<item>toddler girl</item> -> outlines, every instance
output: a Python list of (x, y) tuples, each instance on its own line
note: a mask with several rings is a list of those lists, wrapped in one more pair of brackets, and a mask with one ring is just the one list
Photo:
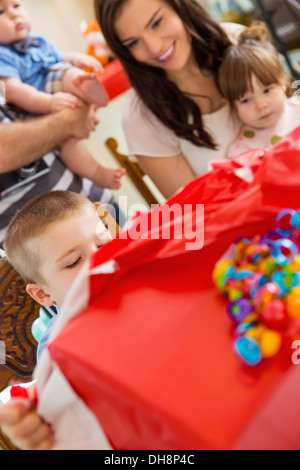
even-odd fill
[(223, 96), (228, 102), (233, 115), (238, 115), (243, 124), (240, 134), (228, 149), (228, 156), (232, 157), (241, 154), (249, 149), (270, 147), (300, 124), (300, 110), (299, 101), (294, 97), (288, 99), (287, 94), (289, 83), (281, 58), (274, 46), (270, 43), (267, 28), (263, 23), (258, 22), (241, 33), (237, 44), (230, 46), (227, 50), (219, 72), (219, 85)]

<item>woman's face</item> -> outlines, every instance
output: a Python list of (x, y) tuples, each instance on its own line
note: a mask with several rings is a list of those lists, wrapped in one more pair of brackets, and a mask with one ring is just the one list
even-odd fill
[(148, 65), (161, 68), (167, 71), (178, 71), (184, 68), (192, 54), (191, 40), (180, 17), (176, 13), (168, 4), (161, 0), (129, 0), (123, 7), (117, 18), (115, 25), (116, 34), (123, 45), (128, 48), (133, 57), (138, 61)]

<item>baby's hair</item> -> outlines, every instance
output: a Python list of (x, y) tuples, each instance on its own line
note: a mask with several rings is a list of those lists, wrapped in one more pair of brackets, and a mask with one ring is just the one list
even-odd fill
[(253, 87), (252, 80), (253, 74), (265, 87), (274, 84), (278, 84), (287, 88), (290, 84), (290, 80), (285, 71), (282, 60), (276, 48), (271, 42), (269, 33), (265, 24), (261, 22), (256, 22), (241, 33), (237, 43), (230, 46), (226, 50), (223, 61), (219, 70), (219, 87), (222, 95), (228, 102), (232, 113), (236, 113), (236, 102), (240, 100), (247, 92), (253, 92)]
[(34, 240), (45, 233), (51, 224), (70, 216), (78, 211), (85, 205), (92, 204), (86, 197), (70, 191), (62, 191), (58, 190), (46, 192), (33, 198), (18, 211), (12, 219), (6, 232), (4, 243), (4, 249), (7, 257), (10, 262), (27, 283), (43, 283), (47, 280), (42, 279), (39, 273), (40, 256), (43, 256), (35, 247)]

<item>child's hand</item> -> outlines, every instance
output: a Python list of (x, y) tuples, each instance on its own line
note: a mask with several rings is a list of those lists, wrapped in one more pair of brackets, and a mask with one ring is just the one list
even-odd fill
[(71, 108), (73, 109), (82, 105), (82, 101), (80, 99), (70, 93), (58, 92), (51, 95), (51, 101), (50, 105), (51, 107), (50, 112), (55, 112), (65, 108)]
[(102, 65), (100, 61), (99, 61), (95, 58), (87, 54), (81, 53), (69, 53), (68, 56), (64, 58), (65, 61), (68, 57), (68, 62), (71, 62), (74, 66), (84, 70), (84, 69), (88, 69), (93, 71), (96, 72), (102, 71), (104, 70)]
[(50, 426), (46, 424), (32, 407), (32, 402), (28, 399), (22, 399), (16, 398), (4, 405), (0, 406), (0, 427), (3, 432), (16, 447), (22, 450), (50, 450), (53, 445), (53, 439)]

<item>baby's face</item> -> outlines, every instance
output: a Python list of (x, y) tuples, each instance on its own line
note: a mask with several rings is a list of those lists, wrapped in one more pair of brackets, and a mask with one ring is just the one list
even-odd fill
[(47, 304), (61, 306), (66, 295), (70, 289), (85, 261), (104, 244), (111, 239), (110, 233), (105, 228), (92, 204), (88, 203), (87, 205), (82, 207), (79, 212), (51, 224), (47, 229), (46, 233), (37, 240), (33, 240), (34, 245), (39, 254), (40, 260), (39, 273), (45, 281), (42, 287), (49, 297)]
[(26, 38), (31, 29), (31, 22), (28, 14), (22, 5), (20, 1), (12, 0), (0, 0), (0, 44), (4, 45), (13, 43), (22, 40)]
[(254, 75), (252, 78), (253, 91), (250, 91), (243, 96), (236, 104), (238, 114), (243, 123), (251, 127), (258, 129), (264, 129), (269, 128), (276, 124), (284, 112), (284, 108), (286, 100), (286, 97), (284, 89), (281, 85), (275, 83), (266, 86), (259, 82)]

